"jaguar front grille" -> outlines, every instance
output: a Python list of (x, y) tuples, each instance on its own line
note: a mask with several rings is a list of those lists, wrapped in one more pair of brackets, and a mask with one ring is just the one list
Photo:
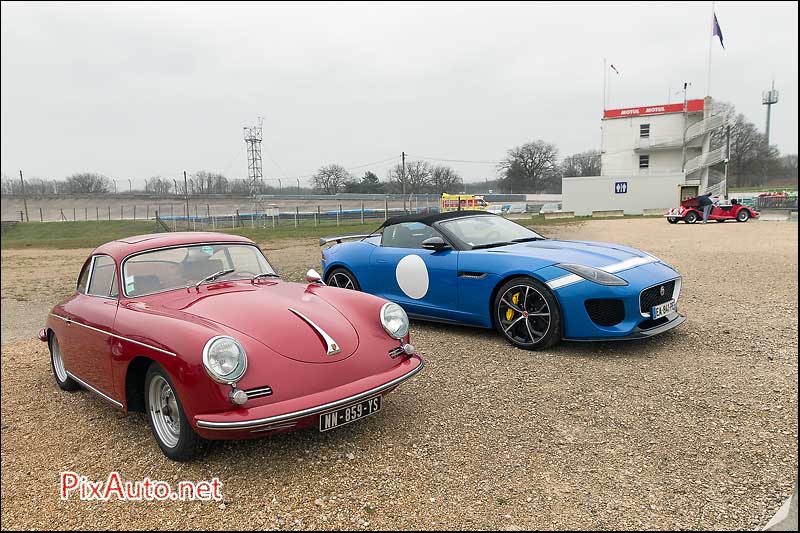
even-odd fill
[(676, 280), (672, 280), (667, 282), (648, 288), (641, 292), (640, 297), (640, 311), (644, 314), (649, 314), (652, 307), (670, 301), (673, 297)]

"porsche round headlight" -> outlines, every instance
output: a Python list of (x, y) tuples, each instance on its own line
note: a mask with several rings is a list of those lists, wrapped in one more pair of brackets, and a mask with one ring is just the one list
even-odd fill
[(398, 305), (394, 303), (387, 303), (381, 308), (380, 315), (380, 319), (383, 327), (390, 336), (396, 339), (401, 339), (407, 335), (409, 327), (409, 320), (404, 310)]
[(238, 382), (244, 374), (247, 367), (247, 359), (245, 350), (235, 339), (225, 336), (217, 336), (209, 340), (206, 344), (203, 351), (203, 364), (210, 377), (218, 382), (230, 384)]

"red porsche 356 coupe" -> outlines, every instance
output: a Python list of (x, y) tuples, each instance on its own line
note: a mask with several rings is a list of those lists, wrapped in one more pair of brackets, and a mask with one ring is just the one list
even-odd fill
[(119, 409), (145, 412), (158, 445), (171, 460), (189, 460), (201, 450), (205, 439), (250, 438), (317, 425), (324, 432), (380, 411), (383, 396), (422, 369), (423, 363), (408, 339), (408, 318), (400, 306), (364, 293), (324, 286), (316, 272), (308, 271), (308, 285), (281, 281), (257, 245), (244, 237), (213, 233), (170, 233), (131, 237), (104, 244), (93, 251), (78, 276), (75, 293), (54, 307), (38, 337), (48, 343), (55, 380), (62, 390), (89, 389)]

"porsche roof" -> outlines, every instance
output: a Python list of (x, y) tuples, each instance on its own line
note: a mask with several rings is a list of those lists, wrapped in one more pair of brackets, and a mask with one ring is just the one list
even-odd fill
[(443, 213), (427, 214), (418, 214), (402, 215), (389, 218), (380, 226), (385, 227), (400, 223), (413, 222), (419, 222), (428, 225), (444, 220), (480, 215), (491, 216), (498, 216), (485, 211), (469, 210), (462, 210), (460, 211), (452, 211)]
[(157, 248), (214, 242), (249, 243), (254, 243), (250, 239), (240, 236), (223, 233), (209, 232), (172, 232), (168, 233), (159, 233), (140, 235), (127, 237), (106, 243), (96, 248), (92, 254), (104, 253), (120, 259), (130, 254)]

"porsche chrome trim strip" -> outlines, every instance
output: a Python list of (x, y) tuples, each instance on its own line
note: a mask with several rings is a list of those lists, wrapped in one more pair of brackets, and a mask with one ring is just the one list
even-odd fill
[[(649, 256), (647, 257), (637, 257), (602, 267), (595, 267), (608, 273), (615, 273), (630, 269), (639, 266), (659, 261), (656, 257)], [(556, 289), (564, 287), (586, 279), (575, 274), (570, 274), (550, 280), (546, 283), (549, 288)]]
[(264, 387), (257, 388), (246, 390), (244, 391), (248, 398), (249, 399), (256, 399), (274, 394), (270, 386), (266, 386)]
[(123, 404), (85, 382), (85, 381), (79, 378), (69, 371), (65, 369), (67, 375), (83, 387), (89, 391), (93, 392), (119, 409), (123, 409)]
[(424, 367), (424, 363), (421, 359), (419, 366), (405, 374), (387, 383), (355, 395), (315, 407), (266, 418), (233, 422), (218, 422), (197, 420), (197, 426), (205, 429), (222, 430), (236, 430), (260, 428), (310, 416), (351, 403), (356, 402), (366, 397), (381, 393), (396, 386), (417, 374)]
[(327, 355), (332, 356), (341, 352), (341, 349), (337, 343), (318, 325), (309, 318), (293, 308), (288, 308), (288, 310), (303, 320), (315, 330), (322, 338), (327, 345)]
[(125, 337), (106, 331), (74, 321), (74, 320), (63, 317), (54, 313), (50, 313), (50, 315), (67, 323), (83, 327), (109, 336), (115, 338), (163, 353), (170, 356), (177, 357), (175, 353), (144, 343)]
[(342, 240), (349, 239), (354, 239), (370, 237), (375, 234), (359, 234), (355, 235), (345, 235), (319, 238), (319, 245), (322, 246), (329, 243), (335, 241), (340, 244)]

